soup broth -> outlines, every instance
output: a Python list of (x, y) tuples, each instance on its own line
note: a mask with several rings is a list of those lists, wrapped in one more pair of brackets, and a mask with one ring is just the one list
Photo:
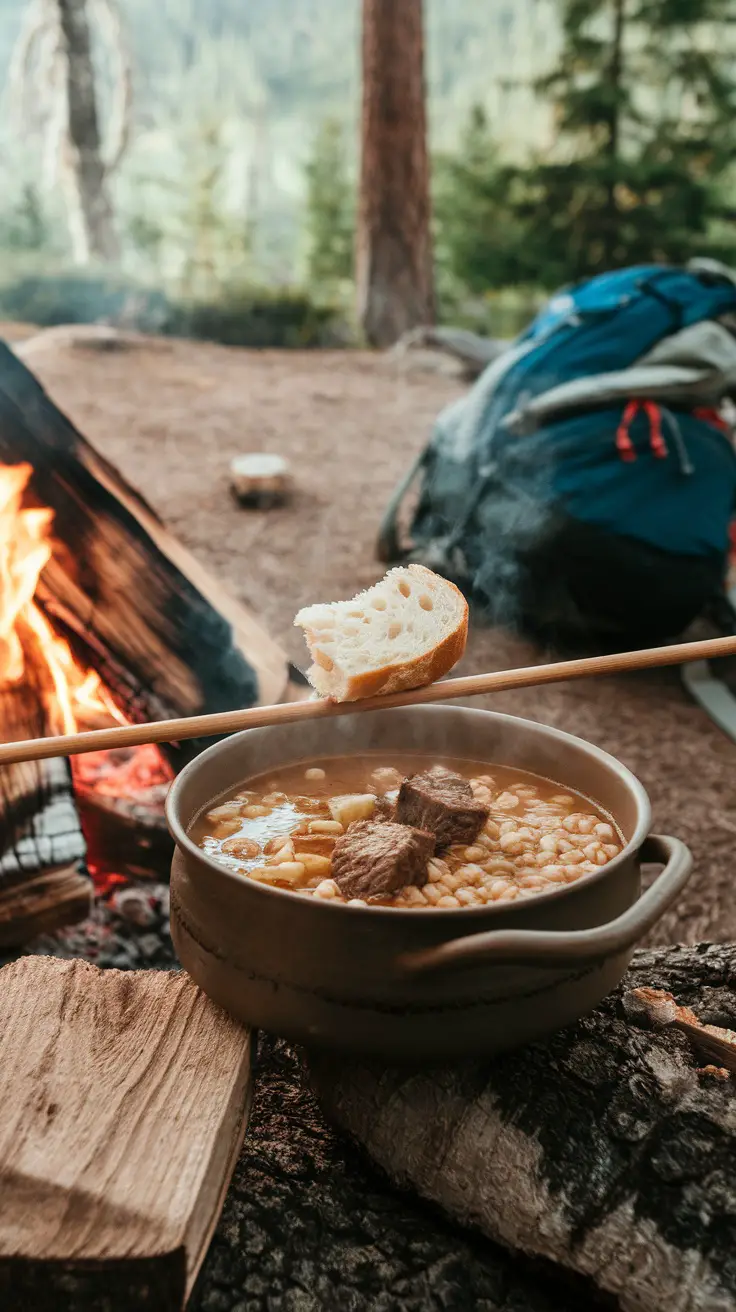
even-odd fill
[[(212, 858), (246, 878), (308, 896), (361, 906), (376, 905), (415, 909), (471, 907), (526, 898), (574, 882), (598, 870), (621, 852), (624, 842), (611, 817), (586, 798), (541, 777), (511, 768), (463, 760), (390, 755), (324, 759), (289, 766), (253, 779), (209, 805), (192, 824), (189, 837)], [(375, 819), (382, 808), (393, 806), (403, 779), (426, 770), (438, 764), (469, 782), (473, 797), (488, 808), (488, 816), (473, 843), (451, 845), (434, 853), (419, 880), (380, 897), (346, 898), (332, 878), (332, 854), (337, 841), (355, 821)]]

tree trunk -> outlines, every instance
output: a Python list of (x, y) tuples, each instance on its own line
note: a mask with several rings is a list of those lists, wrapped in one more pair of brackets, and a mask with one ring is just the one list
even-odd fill
[(408, 330), (434, 321), (434, 304), (424, 74), (422, 0), (363, 0), (363, 75), (362, 152), (357, 241), (358, 315), (368, 343), (383, 348), (393, 344)]
[(736, 1129), (733, 1075), (703, 1069), (711, 1062), (673, 1025), (652, 1029), (632, 990), (646, 988), (667, 989), (704, 1023), (736, 1029), (736, 945), (702, 946), (638, 952), (622, 986), (591, 1015), (549, 1039), (493, 1060), (423, 1072), (392, 1070), (315, 1054), (309, 1057), (313, 1078), (326, 1109), (402, 1187), (408, 1186), (511, 1250), (550, 1260), (586, 1278), (615, 1298), (622, 1312), (731, 1312), (736, 1305)]
[(102, 158), (89, 25), (85, 0), (57, 0), (61, 30), (64, 44), (68, 125), (64, 174), (74, 255), (77, 264), (86, 264), (92, 259), (116, 261), (120, 252), (107, 181), (107, 170)]
[(617, 197), (617, 168), (621, 143), (621, 109), (619, 98), (624, 69), (624, 37), (626, 21), (626, 0), (614, 0), (612, 45), (608, 77), (608, 93), (610, 98), (608, 107), (607, 138), (603, 151), (610, 170), (607, 186), (606, 208), (603, 235), (605, 247), (605, 264), (608, 269), (615, 263), (615, 254), (618, 241), (619, 213)]

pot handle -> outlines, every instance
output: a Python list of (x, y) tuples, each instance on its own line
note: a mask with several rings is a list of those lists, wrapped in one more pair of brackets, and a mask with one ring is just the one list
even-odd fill
[(682, 891), (691, 874), (693, 862), (691, 852), (681, 840), (669, 836), (651, 835), (643, 842), (639, 857), (643, 863), (664, 864), (665, 868), (646, 892), (617, 919), (604, 925), (581, 931), (563, 932), (524, 930), (499, 930), (454, 939), (434, 948), (403, 954), (396, 963), (402, 975), (422, 975), (441, 970), (496, 963), (538, 967), (578, 967), (586, 963), (592, 963), (630, 948), (648, 932)]

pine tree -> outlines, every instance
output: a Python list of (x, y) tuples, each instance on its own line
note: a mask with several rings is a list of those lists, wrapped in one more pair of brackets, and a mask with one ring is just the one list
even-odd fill
[(182, 212), (177, 216), (178, 238), (175, 244), (186, 253), (180, 275), (180, 289), (187, 299), (216, 299), (245, 281), (250, 270), (252, 232), (245, 217), (231, 212), (227, 207), (225, 194), (228, 152), (222, 121), (215, 113), (200, 120), (189, 140), (186, 162), (186, 187)]
[(462, 293), (485, 294), (488, 290), (536, 280), (528, 260), (525, 240), (513, 212), (513, 196), (518, 187), (518, 169), (500, 162), (498, 150), (485, 110), (479, 105), (472, 109), (456, 151), (438, 156), (434, 163), (434, 212), (436, 233), (435, 256), (442, 291), (453, 299)]
[(353, 274), (355, 215), (355, 194), (348, 171), (346, 140), (340, 121), (328, 119), (321, 126), (316, 135), (311, 156), (306, 168), (307, 188), (306, 206), (307, 278), (310, 286), (321, 290), (350, 280)]
[(736, 0), (561, 0), (564, 43), (559, 65), (539, 88), (552, 99), (559, 142), (552, 162), (540, 162), (526, 174), (524, 194), (515, 211), (526, 232), (530, 257), (538, 261), (544, 283), (554, 283), (641, 261), (680, 261), (695, 253), (728, 254), (713, 247), (713, 224), (722, 209), (722, 188), (736, 153), (736, 84), (731, 46), (736, 18)]

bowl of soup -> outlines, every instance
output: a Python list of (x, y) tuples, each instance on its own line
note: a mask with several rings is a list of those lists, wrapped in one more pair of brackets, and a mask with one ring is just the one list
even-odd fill
[[(681, 891), (691, 871), (691, 855), (678, 839), (650, 834), (651, 808), (643, 786), (619, 761), (587, 742), (556, 729), (494, 712), (442, 705), (373, 712), (248, 731), (215, 744), (189, 764), (170, 789), (166, 812), (176, 846), (171, 879), (171, 926), (174, 945), (183, 966), (214, 1001), (243, 1021), (301, 1043), (400, 1061), (431, 1062), (499, 1052), (550, 1033), (589, 1011), (619, 983), (638, 944)], [(653, 884), (641, 894), (641, 863), (664, 867)]]

